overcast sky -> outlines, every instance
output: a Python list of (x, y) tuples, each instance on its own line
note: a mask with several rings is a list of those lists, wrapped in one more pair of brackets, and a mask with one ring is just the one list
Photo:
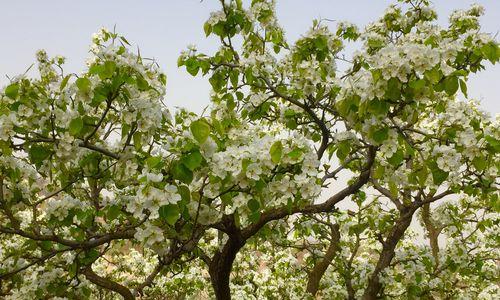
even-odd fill
[[(202, 28), (211, 11), (219, 9), (218, 0), (144, 0), (140, 1), (124, 0), (97, 0), (75, 1), (51, 0), (18, 0), (12, 1), (2, 0), (0, 4), (0, 87), (9, 82), (4, 75), (13, 76), (22, 72), (33, 63), (36, 50), (45, 48), (49, 55), (64, 55), (67, 59), (66, 68), (72, 72), (81, 72), (83, 63), (88, 54), (88, 47), (92, 33), (96, 32), (102, 26), (112, 28), (116, 25), (117, 31), (123, 34), (135, 46), (140, 46), (142, 56), (154, 57), (167, 74), (167, 97), (166, 102), (173, 106), (181, 106), (199, 112), (208, 104), (209, 86), (206, 79), (201, 77), (193, 78), (183, 69), (177, 69), (176, 63), (179, 53), (189, 44), (196, 44), (201, 51), (211, 52), (219, 46), (216, 39), (206, 39)], [(377, 0), (278, 0), (277, 10), (279, 19), (286, 31), (288, 40), (292, 41), (308, 30), (313, 18), (325, 18), (338, 21), (346, 20), (357, 24), (361, 27), (381, 15), (388, 4), (395, 1)], [(498, 66), (489, 66), (481, 74), (470, 77), (469, 95), (481, 100), (483, 108), (493, 114), (498, 113), (500, 106), (496, 98), (500, 80), (500, 70)], [(483, 30), (495, 34), (500, 30), (500, 0), (480, 0), (476, 2), (486, 7), (486, 13), (482, 20)], [(474, 1), (466, 0), (435, 0), (434, 4), (439, 15), (441, 24), (446, 24), (449, 13), (454, 9), (467, 7)]]

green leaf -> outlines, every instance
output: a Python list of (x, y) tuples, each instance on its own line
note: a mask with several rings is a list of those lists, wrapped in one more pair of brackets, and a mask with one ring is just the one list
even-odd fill
[(61, 92), (66, 86), (69, 80), (72, 75), (73, 74), (68, 74), (70, 75), (65, 76), (61, 82), (60, 88)]
[(241, 160), (242, 171), (245, 172), (246, 172), (248, 165), (250, 165), (251, 161), (250, 159), (246, 158), (245, 158)]
[(118, 55), (123, 55), (121, 54), (125, 53), (126, 49), (124, 46), (120, 46), (117, 52), (115, 53)]
[(190, 128), (193, 135), (196, 140), (201, 144), (203, 144), (207, 139), (210, 133), (210, 126), (206, 120), (204, 119), (200, 119), (191, 123)]
[(277, 141), (271, 146), (270, 151), (271, 159), (273, 163), (278, 164), (281, 160), (283, 153), (283, 146), (281, 142), (282, 141)]
[(336, 154), (340, 161), (344, 161), (345, 159), (349, 154), (351, 150), (351, 143), (349, 140), (345, 140), (338, 143), (337, 148)]
[(379, 115), (385, 115), (389, 110), (389, 105), (386, 101), (382, 101), (377, 99), (374, 100), (369, 102), (368, 109), (368, 111), (374, 114)]
[(232, 71), (231, 71), (229, 75), (230, 75), (230, 81), (233, 87), (236, 89), (238, 85), (239, 73), (238, 71), (234, 70)]
[(287, 154), (289, 158), (293, 159), (294, 160), (299, 159), (303, 152), (303, 150), (299, 148), (295, 148)]
[(98, 92), (95, 89), (94, 94), (94, 95), (91, 103), (89, 104), (93, 107), (96, 107), (105, 100), (107, 96), (105, 94)]
[(209, 78), (209, 81), (212, 86), (214, 90), (214, 91), (219, 92), (225, 84), (226, 83), (224, 74), (221, 72), (217, 72), (213, 74), (211, 78)]
[(98, 74), (101, 79), (107, 79), (112, 77), (116, 68), (116, 63), (113, 61), (106, 61), (103, 66), (103, 67)]
[(354, 234), (358, 235), (362, 233), (369, 225), (370, 224), (365, 223), (362, 223), (354, 225), (349, 228), (349, 232), (352, 234)]
[(84, 123), (82, 119), (83, 118), (78, 117), (76, 118), (71, 120), (69, 124), (69, 132), (72, 136), (76, 136), (80, 134), (80, 133), (84, 127)]
[(431, 162), (429, 165), (433, 178), (433, 180), (434, 184), (439, 185), (445, 181), (448, 178), (449, 174), (449, 173), (442, 170), (438, 167), (436, 162)]
[(178, 57), (177, 63), (177, 67), (180, 67), (184, 65), (185, 64), (185, 60), (186, 60), (184, 56), (179, 56), (181, 57)]
[(100, 254), (97, 249), (92, 249), (87, 252), (84, 253), (84, 257), (81, 259), (81, 263), (85, 265), (87, 265), (93, 263), (100, 255)]
[(98, 64), (94, 64), (90, 66), (88, 72), (93, 75), (99, 74), (102, 70), (103, 69), (103, 65)]
[(463, 93), (465, 97), (468, 97), (467, 92), (467, 86), (465, 81), (461, 79), (459, 80), (461, 92)]
[(145, 162), (149, 169), (153, 169), (158, 166), (159, 166), (162, 161), (162, 159), (161, 157), (153, 156), (148, 158), (147, 158)]
[(36, 144), (31, 146), (29, 152), (29, 156), (32, 162), (38, 165), (39, 164), (48, 158), (49, 158), (52, 153), (52, 151), (47, 147), (40, 145)]
[(416, 91), (420, 91), (425, 87), (426, 83), (427, 82), (423, 79), (419, 79), (415, 81), (411, 81), (409, 84), (410, 87)]
[(179, 180), (187, 184), (191, 183), (193, 179), (193, 174), (191, 170), (186, 166), (182, 163), (178, 162), (174, 163), (173, 163), (172, 167), (171, 172), (174, 178), (175, 179)]
[(455, 94), (457, 91), (459, 87), (458, 78), (455, 76), (449, 76), (444, 79), (444, 88), (446, 93), (451, 96)]
[(149, 84), (141, 75), (137, 75), (136, 80), (137, 86), (139, 90), (143, 91), (148, 89), (149, 88)]
[(399, 99), (401, 96), (401, 85), (398, 79), (396, 78), (391, 78), (387, 83), (387, 87), (386, 94), (385, 94), (388, 99), (395, 100), (399, 100)]
[(120, 39), (126, 44), (130, 46), (130, 44), (126, 38), (122, 36), (120, 36)]
[(435, 84), (439, 82), (441, 78), (441, 73), (439, 69), (435, 68), (433, 68), (433, 69), (425, 71), (424, 76), (427, 80), (428, 80), (433, 84)]
[(389, 130), (387, 127), (384, 127), (373, 132), (372, 136), (373, 140), (377, 143), (381, 143), (387, 139)]
[(396, 167), (400, 165), (404, 158), (404, 154), (402, 150), (400, 149), (398, 149), (388, 160), (388, 162), (392, 165)]
[(199, 151), (195, 151), (195, 152), (190, 153), (182, 158), (182, 161), (185, 166), (192, 171), (193, 171), (201, 165), (203, 158), (200, 152)]
[(261, 216), (261, 215), (260, 211), (257, 211), (253, 212), (253, 213), (249, 215), (249, 218), (250, 222), (254, 223), (258, 222)]
[(40, 242), (40, 244), (42, 249), (47, 251), (51, 251), (54, 244), (52, 241), (44, 241)]
[(164, 85), (166, 85), (167, 80), (167, 76), (165, 74), (161, 73), (159, 76), (159, 78), (160, 82)]
[(210, 23), (206, 22), (204, 25), (204, 31), (207, 37), (209, 36), (212, 30), (212, 25), (211, 27)]
[(9, 156), (12, 154), (12, 149), (10, 144), (11, 143), (6, 141), (0, 140), (0, 154), (6, 155)]
[(393, 197), (397, 197), (399, 192), (399, 189), (395, 182), (392, 180), (390, 180), (388, 184), (389, 186), (389, 191)]
[(480, 157), (475, 157), (472, 162), (477, 171), (481, 171), (485, 170), (487, 165), (487, 161), (484, 158)]
[(375, 70), (371, 70), (372, 78), (373, 78), (373, 82), (377, 82), (381, 77), (382, 79), (382, 71), (379, 69), (373, 69)]
[(248, 208), (253, 212), (254, 212), (258, 211), (260, 207), (260, 202), (253, 198), (252, 199), (251, 198), (247, 204)]
[(108, 208), (107, 213), (106, 215), (109, 220), (113, 220), (117, 218), (121, 212), (121, 207), (117, 205), (113, 205)]
[(140, 132), (136, 132), (133, 134), (133, 138), (134, 146), (138, 152), (139, 151), (142, 149), (142, 133)]
[(187, 203), (189, 202), (191, 197), (191, 193), (188, 187), (184, 185), (179, 185), (178, 188), (178, 192), (181, 196), (182, 200), (180, 201)]
[(225, 193), (221, 195), (220, 194), (220, 198), (225, 205), (230, 205), (234, 195), (232, 194), (234, 193), (228, 192), (226, 193)]
[(485, 139), (488, 143), (490, 147), (492, 147), (494, 151), (499, 152), (500, 150), (500, 141), (493, 137), (494, 136), (487, 135), (486, 134)]
[(78, 78), (75, 82), (77, 87), (80, 91), (85, 93), (90, 91), (91, 82), (90, 81), (88, 78), (82, 77), (83, 78)]
[(172, 204), (168, 204), (168, 205), (161, 206), (159, 209), (159, 214), (161, 218), (165, 220), (168, 224), (173, 225), (177, 222), (176, 221), (180, 218), (180, 211), (177, 205)]
[(17, 98), (19, 91), (19, 85), (18, 83), (15, 83), (11, 84), (5, 88), (4, 92), (6, 96), (14, 100)]
[(195, 76), (197, 75), (200, 68), (199, 64), (196, 58), (195, 57), (191, 57), (185, 61), (186, 70), (193, 76)]
[(495, 43), (493, 41), (482, 46), (481, 49), (482, 54), (492, 63), (494, 64), (499, 59), (498, 52), (498, 45)]
[(418, 179), (418, 182), (420, 186), (424, 186), (426, 182), (428, 175), (428, 171), (427, 167), (424, 166), (416, 172), (416, 175)]
[(379, 179), (383, 177), (385, 173), (385, 167), (381, 165), (380, 165), (376, 167), (373, 173), (373, 178), (375, 179)]

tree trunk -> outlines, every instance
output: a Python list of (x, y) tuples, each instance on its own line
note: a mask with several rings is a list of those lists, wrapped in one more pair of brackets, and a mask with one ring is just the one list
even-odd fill
[(230, 283), (230, 276), (233, 263), (237, 253), (245, 245), (245, 240), (239, 235), (231, 236), (224, 246), (222, 251), (216, 253), (211, 260), (209, 266), (209, 271), (211, 282), (217, 300), (231, 300)]
[(314, 295), (318, 292), (319, 286), (320, 281), (334, 257), (336, 253), (340, 250), (339, 246), (340, 234), (338, 225), (332, 225), (332, 239), (324, 257), (315, 265), (309, 274), (308, 279), (307, 288), (307, 292)]
[(383, 244), (383, 248), (376, 266), (368, 281), (368, 285), (364, 292), (362, 299), (365, 300), (375, 300), (382, 287), (379, 277), (380, 273), (387, 267), (389, 266), (395, 254), (395, 249), (398, 242), (400, 241), (411, 222), (414, 213), (417, 207), (413, 206), (404, 209), (400, 212), (400, 216), (397, 220)]

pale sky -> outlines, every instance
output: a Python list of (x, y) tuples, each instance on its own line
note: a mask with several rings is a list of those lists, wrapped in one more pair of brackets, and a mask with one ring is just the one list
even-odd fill
[[(96, 32), (100, 27), (117, 28), (135, 47), (139, 46), (143, 56), (155, 58), (167, 75), (167, 105), (185, 107), (199, 113), (209, 102), (209, 86), (207, 78), (198, 77), (193, 78), (183, 69), (178, 69), (176, 63), (179, 53), (189, 44), (196, 44), (201, 51), (212, 53), (219, 45), (216, 39), (204, 37), (203, 26), (211, 11), (219, 9), (218, 0), (146, 0), (141, 1), (123, 0), (97, 0), (75, 1), (51, 0), (0, 0), (0, 87), (9, 82), (5, 75), (12, 76), (22, 73), (34, 62), (34, 54), (39, 49), (45, 49), (50, 56), (61, 55), (67, 57), (66, 70), (79, 73), (83, 69), (92, 33)], [(380, 16), (388, 4), (396, 1), (378, 0), (278, 0), (277, 10), (279, 19), (286, 31), (288, 42), (296, 39), (310, 27), (312, 19), (323, 18), (339, 21), (345, 20), (356, 24), (361, 27)], [(500, 112), (500, 105), (496, 99), (500, 75), (500, 67), (488, 65), (487, 70), (470, 78), (469, 85), (469, 96), (481, 100), (483, 109), (493, 114)], [(434, 5), (439, 15), (441, 24), (446, 24), (448, 15), (453, 9), (464, 8), (475, 2), (485, 6), (486, 13), (482, 20), (483, 31), (495, 34), (500, 31), (500, 0), (434, 0)]]

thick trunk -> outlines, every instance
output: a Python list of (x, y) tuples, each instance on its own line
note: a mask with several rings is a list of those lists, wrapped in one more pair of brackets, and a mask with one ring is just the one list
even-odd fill
[(329, 198), (325, 202), (304, 207), (295, 207), (291, 210), (285, 207), (272, 209), (262, 214), (258, 221), (242, 229), (237, 228), (234, 221), (234, 216), (226, 216), (219, 222), (211, 226), (229, 235), (229, 239), (221, 251), (216, 253), (211, 259), (207, 258), (205, 260), (209, 266), (209, 273), (211, 278), (211, 282), (217, 299), (231, 299), (229, 283), (233, 262), (238, 251), (244, 246), (245, 242), (259, 231), (264, 226), (271, 221), (280, 219), (286, 216), (298, 213), (314, 213), (331, 211), (336, 204), (345, 198), (355, 193), (364, 185), (368, 182), (376, 153), (376, 148), (370, 145), (367, 155), (367, 162), (357, 180), (350, 185)]
[(383, 248), (376, 266), (368, 281), (368, 285), (364, 292), (362, 299), (367, 300), (375, 300), (382, 287), (379, 277), (380, 273), (387, 267), (389, 266), (395, 254), (395, 249), (397, 244), (402, 238), (406, 230), (409, 226), (416, 208), (417, 207), (412, 207), (406, 209), (401, 212), (399, 217), (383, 244)]
[(339, 228), (337, 224), (332, 227), (332, 239), (324, 257), (315, 265), (309, 274), (308, 279), (307, 288), (307, 292), (313, 295), (317, 293), (319, 286), (320, 281), (337, 252), (339, 251), (339, 243), (340, 237)]
[(211, 282), (217, 300), (227, 300), (231, 299), (230, 284), (230, 276), (234, 260), (239, 250), (244, 246), (245, 242), (243, 239), (237, 236), (232, 236), (226, 243), (221, 251), (216, 253), (211, 260), (209, 266), (209, 271)]

